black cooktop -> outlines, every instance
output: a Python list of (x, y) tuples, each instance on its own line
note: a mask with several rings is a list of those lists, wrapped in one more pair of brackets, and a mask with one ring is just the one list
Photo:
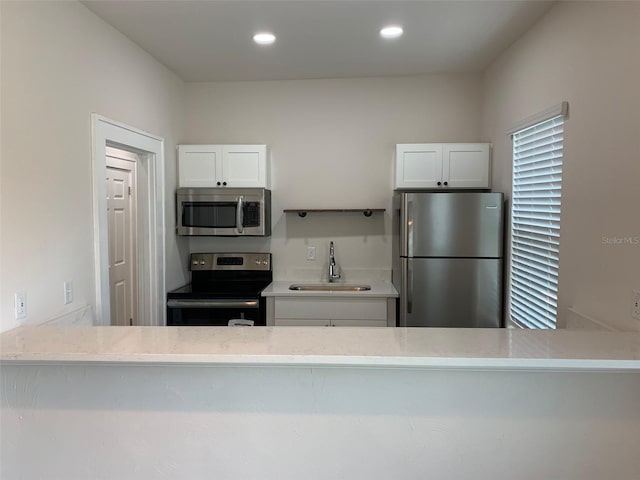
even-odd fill
[(255, 298), (260, 297), (260, 292), (272, 282), (271, 254), (239, 253), (193, 253), (190, 258), (191, 283), (167, 293), (167, 299), (188, 298), (192, 299), (201, 298), (205, 299), (220, 298)]

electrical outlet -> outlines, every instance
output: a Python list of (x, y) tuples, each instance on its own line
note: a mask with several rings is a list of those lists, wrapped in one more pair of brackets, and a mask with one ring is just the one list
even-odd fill
[(65, 281), (64, 284), (64, 305), (69, 304), (73, 302), (73, 282), (71, 281)]
[(22, 320), (27, 317), (27, 313), (26, 294), (25, 292), (17, 292), (14, 297), (15, 309), (15, 320)]
[(634, 288), (633, 292), (632, 301), (632, 317), (638, 320), (640, 320), (640, 290), (635, 290)]
[(316, 258), (316, 247), (312, 246), (308, 246), (307, 249), (307, 260), (312, 261), (314, 261)]

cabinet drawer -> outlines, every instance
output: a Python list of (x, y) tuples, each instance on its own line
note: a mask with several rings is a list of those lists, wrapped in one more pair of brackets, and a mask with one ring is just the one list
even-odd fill
[(387, 316), (386, 299), (382, 298), (364, 299), (332, 298), (315, 299), (305, 298), (277, 298), (275, 302), (275, 318), (280, 319), (355, 319), (382, 320), (386, 321)]
[(290, 319), (276, 318), (274, 322), (274, 326), (319, 326), (326, 327), (330, 326), (335, 327), (387, 327), (387, 320), (353, 319), (337, 319), (333, 320), (325, 319)]
[(298, 319), (280, 318), (276, 318), (274, 322), (274, 326), (330, 326), (330, 319)]
[(331, 326), (338, 327), (387, 327), (387, 320), (354, 319), (332, 319), (331, 322)]

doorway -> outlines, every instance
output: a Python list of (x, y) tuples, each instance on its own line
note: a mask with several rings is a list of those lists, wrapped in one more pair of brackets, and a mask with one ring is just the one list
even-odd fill
[[(94, 241), (96, 290), (96, 325), (166, 325), (165, 291), (164, 194), (164, 139), (93, 113), (92, 117), (93, 137)], [(116, 279), (122, 272), (114, 276), (113, 287), (110, 273), (112, 260), (119, 267), (126, 262), (127, 266), (119, 270), (132, 271), (128, 280)], [(119, 245), (109, 239), (111, 221), (114, 235), (123, 236), (122, 229), (129, 224), (130, 230)], [(121, 208), (126, 202), (130, 203), (130, 218), (126, 219), (123, 211), (116, 215), (108, 208)], [(129, 243), (129, 255), (117, 248), (125, 249)], [(132, 198), (127, 197), (131, 185)], [(128, 290), (135, 292), (128, 298)]]

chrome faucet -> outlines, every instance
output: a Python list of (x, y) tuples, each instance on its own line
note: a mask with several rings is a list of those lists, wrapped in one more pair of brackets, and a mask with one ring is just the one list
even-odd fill
[(336, 264), (335, 257), (334, 243), (331, 240), (329, 248), (329, 259), (328, 282), (334, 282), (340, 279), (341, 276), (339, 272), (339, 268)]

